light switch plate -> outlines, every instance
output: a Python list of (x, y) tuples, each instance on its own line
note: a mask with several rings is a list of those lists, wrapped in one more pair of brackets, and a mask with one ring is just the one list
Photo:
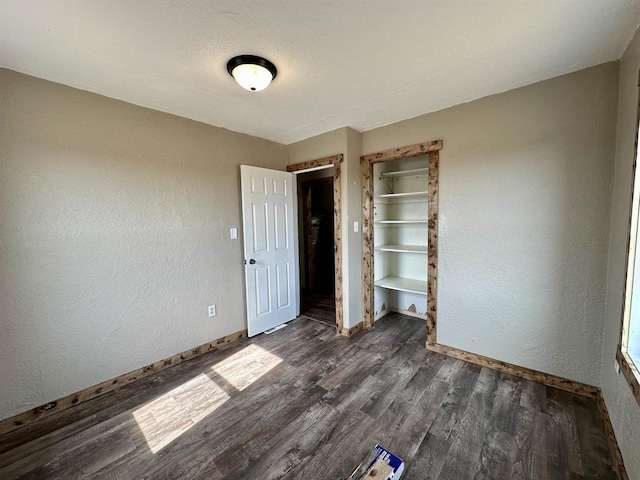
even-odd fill
[(358, 233), (359, 231), (359, 223), (356, 221), (355, 221), (353, 226), (354, 230), (354, 233)]
[(238, 232), (236, 227), (230, 229), (230, 238), (233, 239), (237, 239), (238, 237)]

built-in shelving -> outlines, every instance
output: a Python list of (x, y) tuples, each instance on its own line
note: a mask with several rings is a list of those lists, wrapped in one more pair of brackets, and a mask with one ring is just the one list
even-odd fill
[(428, 186), (428, 170), (426, 159), (406, 159), (383, 166), (374, 166), (373, 204), (374, 212), (374, 250), (375, 254), (374, 277), (374, 301), (376, 311), (388, 310), (393, 311), (427, 311), (427, 248), (428, 206), (429, 199)]
[(382, 279), (375, 281), (375, 286), (393, 290), (414, 293), (426, 295), (427, 291), (427, 283), (426, 281), (410, 279), (398, 277), (389, 276)]
[(386, 220), (374, 221), (374, 224), (382, 226), (387, 225), (402, 225), (404, 224), (409, 225), (416, 224), (414, 225), (427, 224), (428, 220), (424, 219), (426, 220)]
[(375, 195), (374, 198), (383, 198), (390, 199), (397, 198), (420, 197), (427, 196), (429, 192), (425, 191), (419, 191), (417, 192), (394, 193)]
[(424, 168), (412, 169), (396, 171), (389, 172), (385, 172), (381, 174), (382, 178), (389, 178), (416, 175), (414, 176), (424, 175), (428, 174), (428, 168), (426, 167)]
[(377, 195), (373, 196), (378, 200), (393, 200), (418, 199), (415, 201), (421, 201), (426, 202), (427, 198), (428, 192), (407, 192), (405, 193), (384, 193), (381, 195)]
[(375, 247), (375, 251), (389, 252), (410, 253), (427, 254), (427, 247), (424, 245), (405, 245), (389, 244), (387, 245), (382, 245)]

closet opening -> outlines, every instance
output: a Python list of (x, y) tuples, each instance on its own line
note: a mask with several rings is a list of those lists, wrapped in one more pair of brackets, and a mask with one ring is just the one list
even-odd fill
[(439, 151), (442, 147), (442, 141), (434, 141), (361, 156), (363, 188), (363, 322), (365, 328), (372, 329), (375, 321), (392, 312), (396, 312), (423, 320), (427, 328), (427, 345), (436, 343), (437, 294), (438, 171)]

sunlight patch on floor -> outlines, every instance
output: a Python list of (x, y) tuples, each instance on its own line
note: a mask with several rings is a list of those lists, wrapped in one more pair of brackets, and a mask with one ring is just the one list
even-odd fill
[(282, 362), (281, 358), (271, 353), (258, 345), (253, 344), (248, 346), (231, 356), (211, 367), (213, 371), (219, 375), (227, 382), (238, 390), (242, 391), (272, 369)]
[(223, 404), (230, 398), (228, 394), (205, 374), (201, 374), (196, 377), (150, 402), (132, 413), (151, 451), (155, 454), (192, 427)]

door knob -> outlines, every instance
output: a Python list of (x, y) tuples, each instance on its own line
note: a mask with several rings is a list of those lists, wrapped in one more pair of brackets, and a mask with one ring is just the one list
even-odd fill
[(256, 264), (256, 261), (254, 259), (250, 259), (249, 263), (252, 265)]

